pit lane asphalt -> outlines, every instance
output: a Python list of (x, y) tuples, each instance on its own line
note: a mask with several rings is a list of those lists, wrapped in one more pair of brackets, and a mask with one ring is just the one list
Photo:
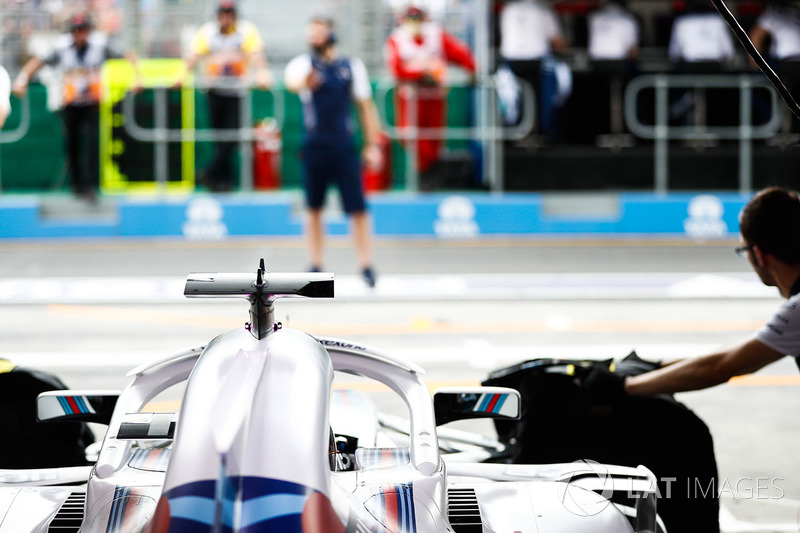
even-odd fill
[[(285, 324), (319, 334), (345, 337), (405, 356), (427, 368), (429, 381), (437, 384), (476, 383), (490, 370), (533, 357), (622, 357), (634, 348), (645, 358), (671, 358), (698, 355), (742, 340), (769, 317), (781, 301), (772, 289), (762, 288), (744, 260), (733, 254), (733, 241), (694, 244), (683, 241), (555, 240), (506, 239), (469, 241), (381, 240), (376, 243), (375, 264), (381, 280), (375, 292), (361, 286), (349, 240), (337, 238), (331, 240), (326, 267), (337, 274), (339, 299), (331, 301), (280, 301), (277, 315)], [(253, 271), (262, 256), (271, 271), (302, 271), (308, 266), (303, 242), (295, 239), (248, 239), (209, 243), (175, 241), (1, 242), (0, 250), (0, 354), (20, 363), (55, 370), (71, 387), (106, 388), (125, 385), (124, 373), (137, 363), (200, 344), (246, 320), (246, 304), (238, 301), (184, 301), (179, 290), (188, 271)], [(800, 507), (800, 464), (795, 443), (800, 435), (800, 382), (795, 364), (787, 358), (761, 371), (754, 379), (678, 396), (708, 423), (715, 438), (720, 477), (732, 488), (723, 499), (724, 531), (798, 531)]]

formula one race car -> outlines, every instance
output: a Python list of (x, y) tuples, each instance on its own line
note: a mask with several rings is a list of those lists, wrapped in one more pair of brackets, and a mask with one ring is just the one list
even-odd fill
[[(531, 465), (482, 462), (503, 445), (486, 437), (440, 426), (450, 421), (484, 417), (511, 421), (520, 415), (520, 394), (512, 388), (482, 387), (438, 390), (431, 396), (418, 366), (361, 344), (312, 336), (274, 322), (274, 302), (280, 296), (333, 297), (332, 273), (266, 274), (263, 261), (255, 274), (189, 274), (185, 289), (186, 297), (244, 297), (250, 302), (250, 321), (245, 327), (222, 334), (201, 348), (192, 349), (133, 369), (129, 385), (119, 394), (102, 391), (54, 391), (38, 394), (37, 415), (42, 424), (79, 420), (106, 423), (109, 427), (93, 465), (0, 470), (0, 533), (79, 532), (83, 533), (272, 532), (390, 532), (394, 533), (531, 532), (655, 532), (664, 530), (656, 513), (656, 479), (646, 467), (618, 467), (587, 462)], [(406, 422), (380, 414), (366, 393), (332, 387), (334, 371), (374, 380), (387, 386), (405, 402), (410, 417)], [(176, 412), (160, 412), (152, 407), (182, 383), (186, 384)]]

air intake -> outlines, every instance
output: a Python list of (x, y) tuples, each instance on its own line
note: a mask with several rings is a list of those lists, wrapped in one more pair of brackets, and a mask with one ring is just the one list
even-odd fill
[(457, 489), (448, 489), (448, 517), (451, 525), (455, 533), (482, 533), (483, 527), (479, 508), (476, 495), (474, 489), (470, 488), (459, 488)]
[(86, 492), (73, 492), (65, 501), (52, 521), (49, 526), (48, 533), (77, 533), (79, 530), (83, 521), (86, 496)]

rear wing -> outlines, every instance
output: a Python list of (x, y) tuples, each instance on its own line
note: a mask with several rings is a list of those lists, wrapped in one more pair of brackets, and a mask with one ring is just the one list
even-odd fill
[(276, 297), (294, 296), (316, 298), (332, 298), (334, 294), (334, 273), (266, 273), (264, 259), (262, 258), (256, 273), (189, 273), (183, 294), (188, 298), (244, 297), (251, 303), (249, 330), (257, 339), (262, 339), (275, 329), (273, 306)]

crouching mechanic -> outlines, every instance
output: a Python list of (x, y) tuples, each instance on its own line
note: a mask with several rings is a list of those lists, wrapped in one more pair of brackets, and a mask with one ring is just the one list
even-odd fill
[(304, 181), (308, 218), (306, 227), (312, 271), (322, 271), (324, 232), (322, 210), (328, 185), (334, 183), (338, 186), (344, 210), (352, 220), (352, 231), (363, 280), (372, 288), (376, 283), (371, 256), (371, 227), (361, 181), (360, 165), (351, 118), (351, 104), (355, 103), (364, 139), (362, 156), (366, 164), (376, 167), (380, 165), (381, 154), (379, 149), (380, 127), (366, 69), (360, 59), (339, 57), (336, 51), (336, 40), (331, 21), (324, 17), (315, 17), (308, 24), (307, 37), (312, 53), (297, 56), (288, 63), (285, 71), (284, 82), (287, 89), (298, 94), (302, 103), (305, 128), (303, 147)]
[(763, 328), (756, 332), (752, 338), (730, 349), (708, 355), (676, 362), (637, 376), (623, 377), (604, 369), (594, 371), (584, 379), (583, 385), (589, 392), (605, 398), (620, 397), (624, 395), (641, 396), (703, 389), (726, 382), (733, 377), (754, 372), (786, 355), (795, 356), (800, 367), (800, 199), (796, 192), (774, 187), (760, 191), (751, 198), (740, 214), (741, 245), (736, 248), (737, 253), (746, 258), (763, 283), (777, 288), (781, 296), (787, 300)]

